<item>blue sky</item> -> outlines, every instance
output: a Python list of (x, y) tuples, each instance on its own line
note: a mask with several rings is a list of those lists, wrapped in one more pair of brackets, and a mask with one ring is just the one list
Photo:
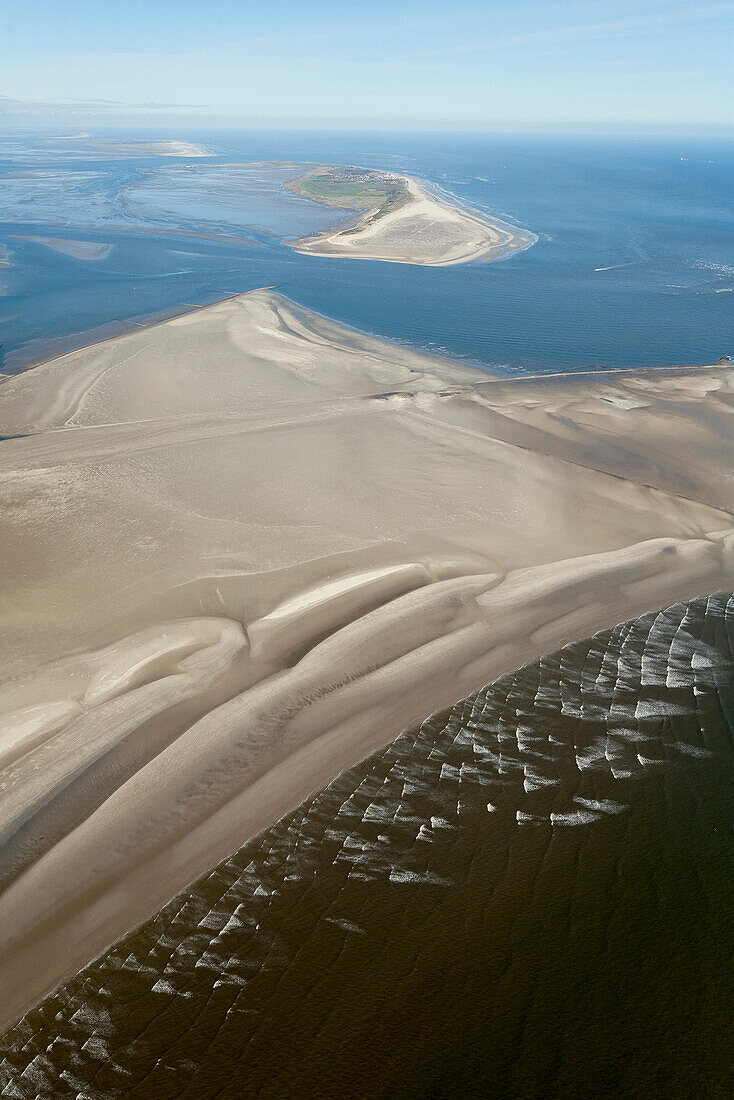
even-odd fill
[(0, 30), (4, 47), (0, 84), (0, 124), (106, 124), (186, 121), (195, 126), (238, 124), (495, 129), (734, 127), (729, 79), (734, 28), (734, 0), (330, 0), (270, 0), (95, 0), (17, 0), (2, 7)]

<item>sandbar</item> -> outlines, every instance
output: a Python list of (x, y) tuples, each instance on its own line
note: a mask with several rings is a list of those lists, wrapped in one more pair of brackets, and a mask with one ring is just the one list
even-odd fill
[(67, 136), (47, 139), (49, 144), (71, 151), (80, 150), (114, 156), (165, 156), (193, 158), (209, 157), (216, 155), (206, 148), (198, 144), (174, 140), (126, 140), (93, 138), (85, 134), (74, 136)]
[(111, 245), (104, 243), (92, 242), (60, 238), (39, 237), (31, 236), (21, 236), (17, 239), (25, 240), (42, 245), (52, 250), (75, 259), (90, 261), (105, 259), (111, 250)]

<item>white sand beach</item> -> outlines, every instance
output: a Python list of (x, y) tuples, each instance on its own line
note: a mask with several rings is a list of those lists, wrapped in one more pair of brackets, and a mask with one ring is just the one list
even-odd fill
[(322, 256), (336, 256), (440, 267), (465, 263), (482, 258), (488, 260), (497, 259), (530, 246), (537, 239), (531, 233), (460, 207), (442, 198), (415, 179), (403, 177), (410, 200), (398, 208), (374, 220), (364, 218), (353, 227), (325, 231), (320, 235), (295, 242), (293, 246), (299, 252)]
[[(732, 365), (499, 379), (355, 332), (261, 289), (63, 356), (1, 383), (0, 398), (0, 543), (4, 573), (0, 607), (0, 969), (4, 977), (0, 1025), (7, 1023), (193, 879), (333, 776), (420, 719), (532, 658), (649, 609), (730, 587), (734, 581)], [(455, 262), (480, 245), (477, 237), (423, 253), (423, 262)], [(381, 251), (380, 222), (366, 250)]]

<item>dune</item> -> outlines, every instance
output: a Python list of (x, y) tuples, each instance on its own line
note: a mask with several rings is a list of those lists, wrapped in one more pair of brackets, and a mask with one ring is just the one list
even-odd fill
[(416, 722), (529, 660), (642, 612), (732, 586), (734, 564), (731, 500), (733, 369), (731, 364), (505, 380), (356, 333), (268, 291), (256, 291), (57, 358), (0, 385), (0, 536), (6, 580), (0, 600), (0, 966), (5, 980), (1, 1024), (8, 1024), (52, 987), (309, 794)]
[(316, 236), (302, 239), (292, 244), (296, 251), (313, 255), (346, 257), (430, 266), (450, 266), (479, 259), (494, 260), (529, 247), (538, 239), (530, 232), (451, 203), (415, 179), (405, 176), (404, 181), (408, 201), (377, 218), (372, 210), (354, 226), (326, 231)]

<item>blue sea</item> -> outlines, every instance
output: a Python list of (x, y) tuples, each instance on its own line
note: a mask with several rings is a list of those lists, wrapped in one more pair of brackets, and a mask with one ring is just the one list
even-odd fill
[[(734, 351), (734, 142), (685, 137), (677, 139), (314, 132), (156, 133), (204, 145), (217, 154), (209, 159), (104, 155), (69, 150), (37, 135), (0, 135), (0, 254), (11, 266), (0, 266), (0, 343), (6, 373), (143, 321), (258, 287), (273, 287), (300, 303), (367, 332), (507, 374), (712, 362)], [(265, 167), (243, 180), (230, 165), (274, 161), (354, 164), (399, 171), (428, 180), (455, 199), (531, 230), (539, 239), (530, 249), (499, 262), (435, 268), (298, 255), (284, 242), (334, 224), (343, 214), (292, 195), (281, 186), (288, 173)], [(100, 259), (79, 259), (27, 238), (61, 238), (111, 246)], [(119, 133), (121, 140), (147, 135)]]

